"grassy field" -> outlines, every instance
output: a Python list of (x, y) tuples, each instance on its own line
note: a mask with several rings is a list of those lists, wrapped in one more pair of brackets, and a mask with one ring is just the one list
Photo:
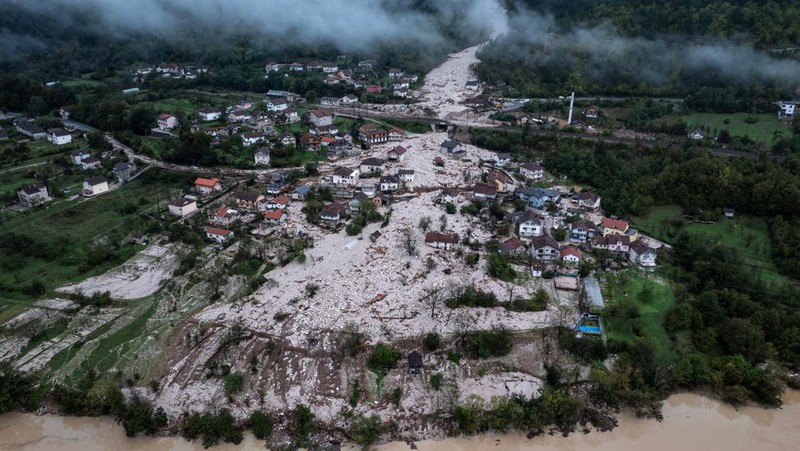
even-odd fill
[(777, 271), (772, 260), (772, 247), (767, 223), (763, 219), (759, 218), (738, 215), (731, 219), (723, 219), (713, 224), (687, 223), (679, 228), (671, 224), (671, 221), (681, 218), (682, 210), (679, 206), (669, 205), (652, 208), (646, 217), (633, 217), (633, 226), (648, 234), (667, 242), (672, 241), (680, 230), (684, 230), (705, 235), (715, 241), (738, 250), (747, 265), (759, 272), (760, 276), (768, 285), (779, 286), (786, 282)]
[(151, 300), (145, 309), (137, 309), (138, 313), (131, 322), (117, 331), (104, 338), (96, 348), (92, 352), (86, 360), (86, 364), (91, 368), (97, 369), (100, 374), (104, 374), (117, 365), (118, 361), (125, 356), (125, 353), (129, 350), (131, 342), (141, 337), (146, 328), (147, 323), (150, 318), (155, 312), (155, 302)]
[[(35, 280), (41, 281), (49, 291), (67, 282), (79, 280), (101, 273), (130, 257), (135, 252), (132, 247), (124, 245), (131, 233), (144, 230), (153, 225), (152, 220), (143, 218), (140, 214), (150, 209), (158, 202), (162, 203), (189, 186), (190, 181), (186, 176), (150, 171), (118, 189), (92, 199), (66, 199), (53, 202), (48, 206), (21, 213), (6, 210), (0, 213), (0, 222), (4, 234), (14, 233), (30, 239), (41, 246), (51, 246), (60, 250), (54, 261), (31, 257), (23, 257), (14, 267), (6, 267), (0, 273), (0, 281), (5, 287), (16, 288), (24, 287)], [(100, 245), (108, 246), (117, 256), (100, 264), (87, 266), (87, 256)], [(14, 303), (30, 303), (30, 297), (19, 291), (7, 291), (0, 294), (0, 299)]]
[[(775, 114), (754, 114), (742, 113), (726, 114), (704, 113), (691, 113), (680, 118), (688, 125), (689, 130), (702, 126), (711, 131), (715, 136), (723, 130), (727, 129), (732, 136), (748, 136), (755, 141), (767, 144), (771, 144), (776, 136), (787, 136), (791, 134), (791, 127), (787, 124), (778, 121)], [(746, 122), (747, 118), (757, 119), (757, 122), (751, 124)], [(725, 123), (726, 119), (729, 123)]]
[[(668, 285), (661, 280), (648, 275), (632, 271), (626, 271), (613, 274), (608, 274), (603, 277), (604, 283), (604, 296), (606, 305), (610, 307), (618, 303), (633, 303), (639, 314), (642, 335), (654, 346), (656, 359), (660, 363), (665, 365), (674, 362), (677, 357), (673, 343), (662, 324), (664, 315), (675, 305), (675, 299)], [(605, 320), (607, 336), (616, 340), (633, 342), (637, 334), (629, 321), (613, 318), (606, 315)]]

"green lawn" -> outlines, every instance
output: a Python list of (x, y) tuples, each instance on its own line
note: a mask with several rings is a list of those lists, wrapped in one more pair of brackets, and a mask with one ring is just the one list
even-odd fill
[(645, 233), (668, 242), (672, 241), (680, 230), (685, 230), (706, 235), (711, 239), (738, 250), (747, 265), (759, 273), (761, 278), (767, 283), (779, 286), (786, 282), (777, 271), (772, 260), (772, 249), (767, 222), (760, 218), (738, 215), (731, 219), (721, 219), (713, 224), (691, 223), (678, 227), (672, 221), (679, 219), (682, 213), (682, 207), (672, 205), (652, 207), (647, 217), (634, 217), (632, 221), (633, 226)]
[[(771, 144), (776, 136), (791, 136), (791, 126), (777, 120), (776, 114), (767, 113), (761, 114), (736, 113), (732, 114), (699, 113), (691, 113), (680, 118), (688, 125), (689, 130), (702, 126), (711, 131), (714, 136), (718, 135), (723, 130), (727, 129), (732, 136), (748, 136), (755, 141), (767, 144)], [(748, 118), (758, 119), (757, 122), (751, 124), (744, 121)], [(726, 119), (729, 123), (725, 123)]]
[[(675, 304), (675, 299), (668, 285), (660, 279), (634, 271), (625, 271), (617, 273), (604, 275), (604, 296), (607, 308), (619, 303), (633, 302), (639, 314), (641, 329), (640, 333), (654, 346), (656, 360), (663, 364), (672, 363), (677, 357), (673, 343), (663, 326), (663, 317)], [(604, 319), (608, 338), (624, 341), (633, 341), (638, 333), (629, 321), (605, 316)]]
[[(157, 202), (164, 203), (176, 193), (188, 188), (191, 180), (185, 176), (151, 170), (135, 180), (114, 191), (91, 199), (59, 200), (49, 205), (23, 213), (18, 213), (7, 210), (0, 213), (0, 222), (4, 234), (16, 233), (44, 248), (58, 249), (57, 257), (49, 260), (30, 257), (21, 259), (12, 266), (8, 260), (0, 274), (0, 284), (13, 290), (0, 293), (0, 299), (8, 302), (25, 304), (30, 302), (30, 297), (14, 289), (24, 287), (35, 280), (41, 281), (49, 291), (68, 282), (80, 280), (103, 272), (132, 256), (135, 250), (125, 244), (131, 233), (144, 230), (153, 224), (152, 220), (144, 218), (139, 214), (152, 208)], [(99, 245), (109, 246), (117, 256), (99, 264), (87, 266), (87, 255)]]

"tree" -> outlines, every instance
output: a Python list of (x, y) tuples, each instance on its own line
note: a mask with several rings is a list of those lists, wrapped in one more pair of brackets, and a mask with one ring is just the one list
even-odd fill
[(401, 230), (401, 245), (403, 249), (407, 252), (409, 256), (417, 256), (418, 252), (416, 240), (413, 230), (409, 227), (408, 227)]
[(136, 134), (143, 135), (149, 132), (149, 131), (155, 124), (154, 114), (151, 108), (145, 104), (140, 104), (131, 109), (128, 115), (127, 122), (128, 128)]
[(433, 318), (435, 315), (436, 308), (444, 301), (445, 293), (444, 287), (437, 285), (431, 285), (423, 288), (423, 293), (424, 295), (421, 299), (422, 303), (427, 307), (431, 308), (431, 317)]
[(435, 332), (427, 333), (423, 339), (423, 345), (425, 350), (429, 352), (439, 349), (441, 342), (441, 338), (439, 334)]
[(261, 411), (256, 409), (249, 417), (249, 424), (255, 437), (262, 440), (270, 436), (273, 430), (273, 420)]
[(352, 440), (356, 443), (362, 446), (363, 450), (368, 450), (371, 445), (376, 442), (379, 437), (386, 429), (381, 420), (377, 415), (372, 415), (368, 417), (361, 415), (357, 415), (352, 421), (350, 429), (350, 435)]
[(294, 410), (293, 415), (291, 431), (291, 434), (297, 447), (307, 447), (309, 443), (309, 436), (316, 431), (316, 426), (314, 422), (315, 416), (307, 406), (303, 404), (298, 404)]
[(418, 225), (420, 229), (424, 232), (426, 232), (429, 228), (431, 223), (431, 219), (429, 216), (425, 216), (420, 218)]

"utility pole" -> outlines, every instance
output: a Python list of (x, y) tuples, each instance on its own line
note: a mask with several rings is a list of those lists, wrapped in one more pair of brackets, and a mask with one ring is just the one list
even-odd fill
[(568, 125), (569, 127), (572, 122), (573, 110), (575, 95), (574, 90), (571, 94), (570, 101), (569, 113), (568, 118), (568, 122), (567, 127)]

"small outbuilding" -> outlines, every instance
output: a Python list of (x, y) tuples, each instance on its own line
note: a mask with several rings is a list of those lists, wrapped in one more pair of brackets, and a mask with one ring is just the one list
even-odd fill
[(423, 361), (422, 356), (418, 351), (413, 351), (408, 354), (408, 362), (409, 370), (412, 375), (420, 374), (423, 368)]

